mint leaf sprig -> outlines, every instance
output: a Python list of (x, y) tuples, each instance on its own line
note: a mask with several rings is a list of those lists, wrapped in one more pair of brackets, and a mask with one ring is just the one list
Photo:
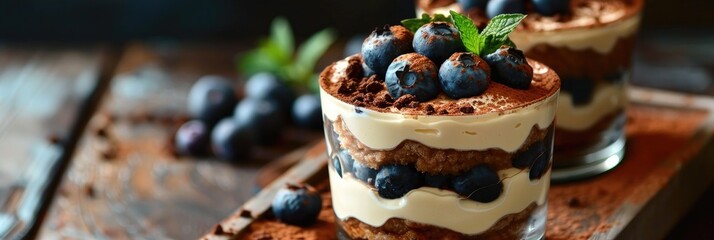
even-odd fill
[(401, 21), (402, 25), (404, 26), (412, 32), (416, 32), (420, 27), (431, 22), (447, 22), (452, 23), (452, 19), (442, 14), (435, 14), (432, 18), (429, 14), (423, 13), (421, 17), (422, 18), (417, 18), (405, 19)]
[(278, 75), (293, 87), (309, 89), (315, 91), (317, 89), (316, 81), (317, 75), (314, 71), (317, 62), (336, 39), (336, 33), (331, 29), (325, 29), (314, 34), (304, 42), (295, 50), (293, 32), (287, 20), (283, 18), (276, 18), (272, 23), (269, 37), (260, 41), (257, 48), (247, 52), (238, 59), (238, 70), (242, 73), (248, 75), (252, 75), (259, 72), (269, 72)]
[(498, 15), (491, 19), (487, 26), (486, 26), (480, 34), (477, 28), (469, 18), (454, 11), (450, 11), (452, 21), (460, 33), (462, 41), (467, 50), (480, 56), (486, 55), (496, 51), (504, 44), (509, 46), (516, 47), (514, 43), (508, 38), (508, 36), (526, 16), (522, 14), (504, 14)]

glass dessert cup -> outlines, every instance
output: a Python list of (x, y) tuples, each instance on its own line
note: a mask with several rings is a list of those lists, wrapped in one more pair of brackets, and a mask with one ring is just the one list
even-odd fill
[[(624, 128), (626, 120), (625, 111), (627, 101), (626, 87), (630, 77), (633, 51), (641, 15), (643, 0), (626, 1), (622, 0), (572, 0), (572, 15), (568, 17), (561, 16), (545, 17), (531, 13), (517, 30), (510, 34), (510, 38), (528, 57), (541, 62), (555, 70), (560, 77), (562, 83), (558, 106), (556, 124), (552, 181), (570, 181), (594, 176), (615, 168), (623, 159), (625, 152), (625, 140)], [(462, 11), (456, 1), (444, 0), (417, 0), (417, 13), (437, 13), (448, 14), (448, 10)], [(478, 26), (488, 21), (483, 17), (483, 11), (477, 8), (465, 11)]]
[[(320, 76), (321, 96), (328, 156), (331, 160), (329, 166), (329, 176), (339, 239), (473, 239), (477, 238), (498, 239), (540, 239), (544, 236), (547, 204), (547, 194), (550, 183), (554, 122), (560, 81), (556, 74), (546, 66), (534, 61), (529, 61), (535, 72), (530, 90), (515, 90), (493, 82), (484, 95), (456, 100), (448, 99), (442, 96), (416, 106), (397, 108), (392, 106), (378, 107), (367, 104), (355, 104), (339, 93), (339, 80), (347, 78), (361, 78), (361, 58), (353, 55), (328, 67)], [(406, 184), (416, 184), (408, 192), (395, 195), (374, 187), (388, 171), (395, 168)], [(464, 104), (470, 104), (471, 111), (459, 109)], [(352, 94), (351, 99), (368, 97)]]

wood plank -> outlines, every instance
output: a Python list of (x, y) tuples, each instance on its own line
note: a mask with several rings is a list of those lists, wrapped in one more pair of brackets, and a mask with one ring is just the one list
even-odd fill
[[(549, 197), (549, 209), (547, 227), (547, 239), (654, 239), (663, 238), (712, 180), (714, 168), (714, 141), (711, 130), (714, 125), (714, 105), (707, 104), (714, 99), (636, 88), (634, 99), (642, 103), (633, 105), (628, 111), (629, 122), (627, 127), (628, 143), (627, 155), (621, 166), (610, 172), (592, 179), (572, 183), (552, 185)], [(221, 222), (205, 235), (203, 239), (242, 239), (254, 232), (265, 233), (263, 226), (294, 228), (290, 231), (335, 231), (331, 227), (317, 226), (300, 229), (278, 224), (249, 225), (256, 220), (240, 216), (240, 210), (248, 210), (263, 223), (276, 221), (267, 212), (268, 208), (255, 209), (245, 204), (234, 214)], [(283, 186), (277, 184), (265, 189), (250, 201), (269, 203), (276, 189)], [(311, 173), (297, 171), (312, 160), (304, 160), (278, 179), (290, 179)], [(325, 162), (324, 153), (307, 154), (306, 159), (320, 159)], [(324, 167), (312, 173), (312, 176), (324, 176)], [(664, 98), (669, 106), (653, 105)], [(312, 178), (308, 181), (317, 182), (321, 180)], [(314, 150), (325, 149), (318, 145)], [(654, 97), (643, 98), (641, 94)]]
[[(51, 207), (48, 220), (41, 229), (40, 238), (61, 239), (189, 239), (198, 237), (222, 218), (250, 198), (256, 191), (256, 174), (262, 166), (322, 136), (321, 132), (292, 129), (286, 132), (283, 140), (275, 146), (258, 148), (254, 159), (234, 165), (210, 157), (199, 159), (174, 156), (168, 146), (173, 133), (180, 123), (186, 119), (185, 107), (187, 94), (193, 82), (202, 75), (215, 74), (235, 78), (234, 56), (241, 48), (228, 45), (151, 45), (133, 44), (127, 49), (102, 104), (86, 130), (67, 176), (62, 182), (59, 195)], [(301, 157), (303, 152), (297, 152), (294, 157)]]
[(102, 66), (111, 56), (105, 54), (98, 48), (71, 48), (27, 46), (3, 46), (0, 50), (0, 154), (0, 223), (0, 238), (13, 239), (32, 236), (54, 193), (58, 180), (62, 177), (74, 145), (79, 137), (78, 132), (86, 122), (92, 109), (92, 102), (101, 90), (102, 82), (100, 78)]

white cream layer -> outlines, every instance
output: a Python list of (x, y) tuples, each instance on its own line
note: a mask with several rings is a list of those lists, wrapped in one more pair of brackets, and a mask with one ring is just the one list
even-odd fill
[(528, 171), (512, 168), (499, 171), (503, 184), (504, 190), (499, 198), (489, 203), (482, 203), (462, 198), (455, 192), (428, 187), (423, 187), (411, 191), (401, 198), (397, 199), (383, 199), (370, 187), (346, 174), (341, 179), (333, 169), (329, 170), (333, 206), (336, 216), (343, 220), (352, 217), (372, 226), (377, 227), (382, 226), (389, 218), (399, 218), (449, 229), (463, 234), (472, 235), (482, 233), (490, 228), (505, 215), (521, 212), (531, 204), (535, 202), (539, 205), (545, 204), (549, 186), (550, 170), (539, 180), (530, 181)]
[(561, 92), (558, 103), (556, 126), (559, 128), (572, 131), (582, 131), (592, 127), (604, 117), (613, 113), (613, 112), (623, 108), (627, 100), (626, 90), (623, 84), (608, 84), (595, 89), (590, 103), (582, 106), (574, 106), (572, 102), (572, 96), (567, 92)]
[(359, 107), (359, 114), (354, 105), (343, 102), (321, 89), (321, 101), (323, 114), (330, 120), (335, 121), (339, 115), (348, 129), (361, 143), (374, 150), (386, 150), (393, 149), (405, 140), (413, 140), (432, 148), (464, 150), (483, 150), (491, 148), (497, 148), (510, 152), (519, 149), (530, 133), (532, 127), (537, 125), (541, 129), (546, 129), (554, 120), (557, 102), (557, 92), (542, 101), (523, 107), (511, 109), (500, 113), (494, 112), (477, 115), (451, 116), (423, 115), (405, 115), (398, 113), (384, 113)]
[(617, 21), (602, 26), (590, 28), (578, 28), (549, 31), (515, 31), (510, 34), (511, 40), (522, 50), (527, 53), (532, 47), (542, 44), (559, 47), (566, 47), (573, 50), (580, 50), (591, 49), (599, 53), (604, 54), (609, 53), (614, 47), (618, 39), (630, 36), (636, 32), (638, 28), (640, 20), (640, 14), (638, 14), (623, 20)]

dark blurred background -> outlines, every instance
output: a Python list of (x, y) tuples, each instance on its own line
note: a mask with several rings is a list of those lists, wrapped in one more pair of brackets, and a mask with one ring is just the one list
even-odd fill
[[(342, 37), (366, 32), (379, 25), (386, 23), (396, 23), (400, 20), (414, 15), (414, 0), (270, 0), (248, 1), (212, 0), (64, 0), (0, 0), (0, 41), (71, 42), (94, 42), (165, 39), (176, 40), (243, 40), (267, 34), (271, 20), (278, 15), (287, 17), (299, 39), (326, 27), (334, 27)], [(644, 31), (678, 28), (714, 28), (714, 14), (706, 13), (714, 8), (714, 1), (682, 0), (674, 4), (670, 1), (652, 0), (646, 3), (643, 27)]]

